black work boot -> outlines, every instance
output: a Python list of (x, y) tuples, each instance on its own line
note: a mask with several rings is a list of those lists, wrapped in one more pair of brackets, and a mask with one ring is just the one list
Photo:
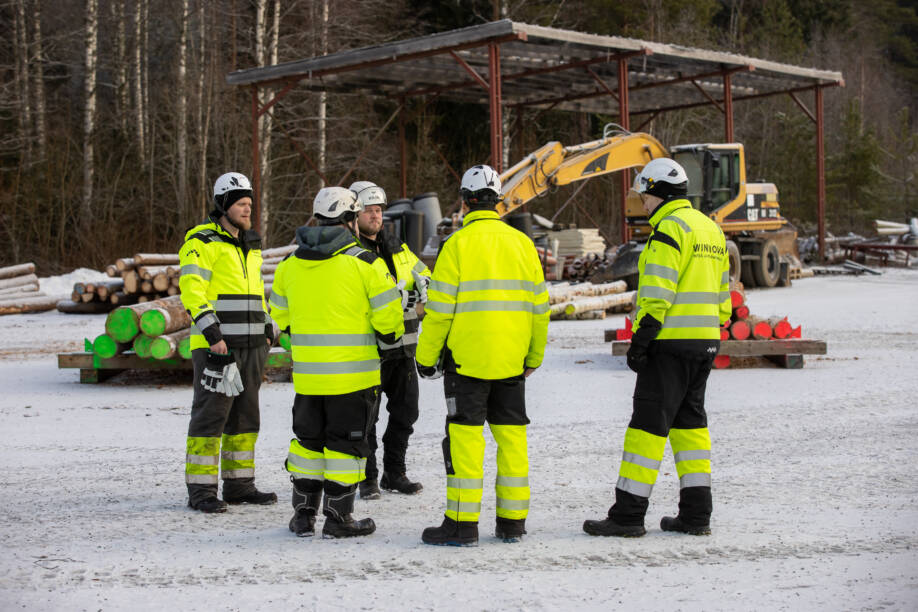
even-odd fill
[(315, 532), (315, 523), (318, 510), (321, 501), (323, 485), (321, 481), (309, 479), (292, 479), (293, 485), (292, 503), (295, 512), (289, 523), (289, 529), (299, 537), (306, 537), (313, 536)]
[(361, 536), (372, 534), (376, 528), (374, 521), (370, 518), (355, 520), (352, 515), (357, 486), (345, 486), (325, 480), (324, 485), (325, 496), (323, 503), (323, 513), (326, 518), (322, 532), (323, 538), (341, 538)]
[(408, 479), (405, 473), (396, 474), (388, 472), (384, 472), (379, 485), (384, 489), (410, 495), (420, 492), (423, 488), (422, 484), (417, 482), (413, 482)]
[(224, 501), (229, 504), (235, 505), (240, 504), (269, 505), (275, 504), (278, 498), (276, 494), (272, 492), (262, 492), (254, 489), (245, 494), (233, 496), (229, 496), (224, 492)]
[(219, 500), (215, 495), (193, 503), (189, 498), (188, 506), (204, 513), (223, 513), (227, 511), (227, 505), (224, 501)]
[(594, 536), (640, 537), (646, 534), (646, 528), (642, 525), (621, 525), (617, 523), (610, 517), (602, 520), (586, 520), (583, 525), (583, 530), (588, 534)]
[(674, 517), (666, 516), (661, 519), (660, 526), (663, 531), (670, 531), (679, 532), (691, 535), (711, 535), (710, 524), (700, 525), (694, 525), (687, 523), (679, 517)]
[(430, 527), (423, 530), (422, 537), (422, 541), (427, 544), (443, 546), (455, 546), (472, 547), (478, 545), (478, 522), (458, 522), (448, 517), (444, 517), (443, 523), (438, 527)]
[(509, 519), (497, 516), (496, 521), (495, 536), (499, 539), (506, 543), (517, 543), (522, 540), (522, 536), (526, 534), (525, 523), (525, 519)]
[(381, 492), (376, 478), (367, 478), (360, 482), (359, 485), (360, 498), (364, 500), (376, 500), (381, 498)]

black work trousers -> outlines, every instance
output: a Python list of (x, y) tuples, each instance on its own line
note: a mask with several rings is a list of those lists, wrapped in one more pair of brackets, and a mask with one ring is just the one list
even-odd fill
[[(418, 402), (419, 398), (418, 377), (413, 358), (398, 358), (383, 361), (381, 365), (381, 389), (387, 399), (388, 423), (382, 438), (383, 446), (383, 470), (394, 475), (406, 473), (406, 455), (409, 437), (413, 432), (413, 426), (419, 415)], [(368, 438), (370, 452), (367, 456), (366, 477), (369, 481), (378, 478), (379, 472), (375, 454), (378, 447), (376, 427), (379, 410), (377, 416), (370, 428)], [(378, 397), (381, 403), (382, 392)]]
[(369, 388), (345, 394), (335, 395), (308, 395), (296, 394), (292, 410), (293, 431), (303, 448), (322, 454), (325, 448), (340, 453), (360, 458), (366, 458), (370, 449), (367, 440), (369, 428), (376, 418), (378, 387)]
[[(652, 347), (647, 364), (637, 377), (633, 399), (633, 411), (629, 428), (666, 438), (672, 429), (687, 430), (703, 430), (707, 437), (707, 418), (704, 405), (707, 380), (713, 364), (713, 356), (680, 354), (657, 350)], [(692, 525), (707, 525), (712, 511), (711, 486), (682, 486), (680, 490), (679, 517)], [(623, 525), (642, 525), (650, 498), (615, 487), (615, 503), (609, 511), (610, 518)], [(625, 448), (626, 455), (633, 449)], [(670, 444), (676, 448), (671, 436)]]
[[(239, 396), (231, 397), (204, 389), (201, 383), (209, 349), (203, 348), (192, 350), (193, 378), (193, 398), (188, 433), (189, 438), (214, 438), (214, 450), (220, 449), (220, 441), (225, 435), (231, 438), (249, 434), (258, 434), (260, 427), (259, 392), (269, 349), (266, 345), (255, 348), (232, 348), (242, 380), (244, 389)], [(226, 469), (228, 452), (224, 448), (221, 457), (224, 496), (240, 497), (254, 490), (254, 469)], [(203, 482), (204, 478), (194, 478), (186, 474), (186, 482), (190, 500), (194, 503), (216, 495), (217, 491), (216, 475), (211, 482)], [(214, 456), (214, 466), (217, 460)]]

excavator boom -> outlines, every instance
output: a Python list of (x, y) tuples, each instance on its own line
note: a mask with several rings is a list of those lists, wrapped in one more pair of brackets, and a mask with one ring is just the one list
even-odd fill
[(647, 133), (616, 133), (594, 141), (564, 148), (559, 142), (549, 142), (500, 175), (505, 198), (497, 207), (497, 211), (502, 217), (546, 192), (553, 186), (560, 186), (633, 167), (642, 167), (653, 158), (668, 157), (668, 150), (656, 139)]

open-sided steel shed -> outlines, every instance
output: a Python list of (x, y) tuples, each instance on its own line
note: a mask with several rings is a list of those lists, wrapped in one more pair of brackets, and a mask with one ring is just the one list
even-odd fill
[[(842, 73), (801, 67), (727, 53), (618, 37), (597, 35), (502, 20), (471, 27), (268, 66), (236, 71), (226, 77), (230, 85), (251, 87), (256, 228), (260, 228), (258, 118), (296, 86), (312, 91), (376, 94), (403, 101), (412, 97), (435, 96), (458, 101), (487, 104), (490, 110), (491, 165), (502, 171), (502, 108), (529, 107), (536, 109), (618, 113), (620, 126), (637, 131), (662, 112), (713, 105), (724, 115), (724, 142), (734, 142), (733, 103), (777, 95), (788, 95), (816, 125), (817, 192), (820, 257), (825, 253), (825, 194), (823, 88), (844, 85)], [(401, 196), (406, 196), (407, 175), (404, 130), (399, 112), (401, 151)], [(267, 103), (260, 104), (257, 91), (262, 87), (271, 87), (278, 91)], [(623, 205), (628, 186), (627, 177), (621, 183)], [(812, 93), (812, 111), (801, 96)], [(627, 235), (623, 216), (622, 236)]]

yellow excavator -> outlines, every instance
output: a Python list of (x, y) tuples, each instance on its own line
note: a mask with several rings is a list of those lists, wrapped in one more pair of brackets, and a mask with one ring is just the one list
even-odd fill
[[(645, 133), (631, 133), (613, 124), (604, 127), (602, 139), (567, 147), (558, 142), (549, 142), (500, 175), (505, 198), (497, 207), (499, 215), (504, 216), (554, 187), (629, 168), (641, 168), (653, 158), (671, 157), (684, 167), (689, 178), (688, 197), (695, 208), (710, 216), (725, 231), (731, 262), (731, 278), (741, 278), (745, 286), (771, 287), (786, 281), (789, 268), (796, 260), (796, 230), (780, 213), (777, 189), (772, 183), (747, 183), (744, 147), (740, 143), (680, 145), (668, 150), (654, 137)], [(619, 248), (613, 262), (595, 282), (622, 279), (635, 286), (637, 281), (637, 260), (650, 231), (647, 218), (636, 195), (630, 194), (626, 201), (625, 212), (631, 240)]]

